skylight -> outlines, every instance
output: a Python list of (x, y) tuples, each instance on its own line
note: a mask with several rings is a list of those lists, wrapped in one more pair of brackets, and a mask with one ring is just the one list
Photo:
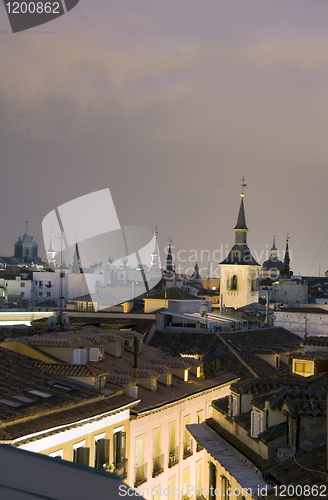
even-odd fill
[(42, 391), (34, 389), (30, 389), (32, 390), (25, 391), (31, 394), (33, 394), (42, 398), (47, 398), (52, 397), (52, 395), (48, 393), (46, 393)]
[(14, 401), (4, 398), (2, 398), (1, 400), (0, 398), (0, 403), (5, 405), (8, 406), (15, 408), (19, 408), (23, 406), (23, 404), (18, 402)]
[(22, 402), (25, 403), (30, 404), (35, 402), (38, 400), (30, 398), (26, 396), (22, 395), (18, 394), (20, 395), (11, 395), (10, 397), (17, 400)]

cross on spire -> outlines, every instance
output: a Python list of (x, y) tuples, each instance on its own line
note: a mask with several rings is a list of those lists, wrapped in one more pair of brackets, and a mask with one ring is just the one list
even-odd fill
[(155, 236), (157, 239), (158, 231), (158, 227), (156, 224), (155, 229)]
[(26, 227), (26, 233), (27, 235), (28, 224), (28, 220), (25, 221)]
[(241, 180), (243, 182), (239, 185), (241, 185), (242, 189), (241, 197), (244, 197), (244, 187), (248, 186), (247, 185), (246, 183), (245, 185), (245, 180), (244, 175)]
[(290, 235), (287, 231), (286, 236), (286, 241), (289, 241)]

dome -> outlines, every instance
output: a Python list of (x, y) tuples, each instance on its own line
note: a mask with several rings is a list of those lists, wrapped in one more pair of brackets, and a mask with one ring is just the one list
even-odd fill
[(262, 269), (265, 270), (270, 270), (272, 269), (280, 271), (282, 270), (284, 265), (283, 262), (278, 259), (269, 258), (269, 259), (265, 261), (262, 265)]

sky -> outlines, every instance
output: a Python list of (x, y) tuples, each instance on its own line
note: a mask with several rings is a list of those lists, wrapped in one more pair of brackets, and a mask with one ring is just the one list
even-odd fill
[(25, 219), (29, 221), (28, 232), (39, 243), (39, 255), (44, 258), (42, 220), (53, 209), (73, 199), (109, 187), (121, 225), (158, 226), (158, 240), (163, 262), (170, 237), (177, 269), (191, 270), (197, 260), (204, 273), (209, 264), (211, 275), (217, 275), (217, 264), (234, 242), (234, 229), (240, 204), (241, 178), (245, 175), (245, 206), (249, 246), (260, 264), (267, 258), (274, 234), (281, 259), (285, 245), (286, 233), (290, 233), (291, 267), (295, 274), (322, 275), (328, 268), (327, 206), (328, 162), (328, 2), (324, 0), (82, 0), (67, 14), (47, 24), (19, 33), (12, 34), (4, 6), (0, 2), (0, 204), (0, 255), (12, 255), (14, 243), (25, 233)]

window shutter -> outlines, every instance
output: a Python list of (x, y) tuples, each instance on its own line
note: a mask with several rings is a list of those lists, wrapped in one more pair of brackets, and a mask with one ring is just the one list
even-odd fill
[(121, 456), (121, 460), (124, 460), (126, 455), (126, 432), (122, 432), (122, 443)]
[(83, 461), (82, 463), (85, 465), (89, 466), (89, 462), (90, 448), (86, 448), (84, 447), (79, 449), (83, 450), (82, 451)]
[(254, 437), (258, 437), (260, 430), (260, 414), (256, 410), (252, 410), (251, 415), (251, 436)]
[(118, 463), (117, 456), (117, 452), (118, 448), (117, 444), (117, 438), (119, 433), (115, 433), (113, 437), (113, 461), (116, 465)]
[(96, 443), (96, 468), (102, 469), (104, 463), (109, 462), (109, 448), (110, 440), (108, 439), (99, 439)]

